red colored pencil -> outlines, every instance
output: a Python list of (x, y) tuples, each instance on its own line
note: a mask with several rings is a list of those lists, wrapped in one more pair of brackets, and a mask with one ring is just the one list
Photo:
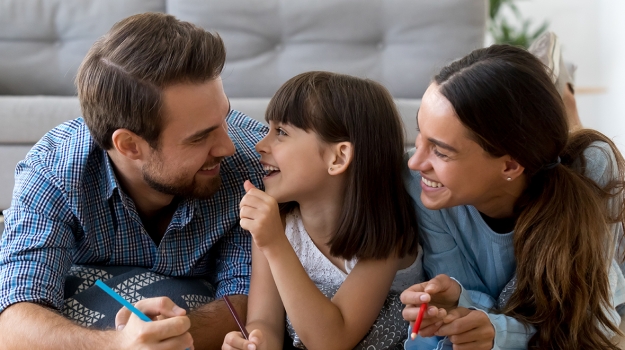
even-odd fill
[(411, 335), (411, 339), (414, 340), (416, 337), (420, 328), (423, 318), (424, 314), (427, 309), (428, 305), (427, 303), (422, 303), (424, 304), (421, 304), (417, 318), (413, 327)]
[(242, 323), (235, 309), (226, 295), (225, 297), (225, 294), (223, 298), (226, 303), (241, 332), (243, 336), (246, 340), (249, 340), (249, 334)]

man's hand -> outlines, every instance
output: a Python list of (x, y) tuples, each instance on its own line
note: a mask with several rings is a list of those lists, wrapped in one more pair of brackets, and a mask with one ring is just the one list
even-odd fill
[(454, 344), (454, 350), (489, 350), (493, 348), (495, 334), (495, 330), (486, 314), (479, 310), (471, 310), (460, 307), (449, 312), (443, 321), (444, 323), (436, 333), (437, 336), (448, 336), (450, 341)]
[(193, 349), (193, 339), (188, 331), (190, 327), (190, 321), (186, 314), (185, 310), (177, 306), (169, 298), (163, 297), (156, 298), (145, 299), (136, 303), (135, 307), (140, 310), (155, 322), (146, 322), (142, 321), (127, 308), (123, 308), (117, 313), (115, 321), (116, 327), (118, 331), (119, 349), (140, 349), (146, 347), (150, 348), (175, 349)]
[(248, 180), (243, 184), (246, 190), (246, 194), (242, 199), (240, 203), (240, 226), (251, 233), (255, 244), (262, 250), (275, 243), (281, 238), (286, 239), (279, 211), (278, 204), (275, 199), (264, 192), (258, 189)]

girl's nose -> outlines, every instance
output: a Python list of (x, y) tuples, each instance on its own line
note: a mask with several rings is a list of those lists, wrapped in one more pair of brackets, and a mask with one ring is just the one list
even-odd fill
[(255, 146), (256, 151), (259, 153), (267, 153), (267, 137), (270, 135), (266, 135), (265, 137), (258, 142)]

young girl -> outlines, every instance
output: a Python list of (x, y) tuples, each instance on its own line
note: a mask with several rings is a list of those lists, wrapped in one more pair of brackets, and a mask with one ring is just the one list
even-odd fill
[[(442, 69), (424, 95), (417, 119), (420, 131), (408, 167), (415, 171), (406, 174), (409, 191), (416, 203), (424, 254), (424, 269), (434, 280), (412, 287), (401, 295), (408, 307), (404, 314), (408, 320), (414, 320), (420, 304), (429, 301), (452, 310), (442, 323), (437, 317), (427, 318), (420, 330), (421, 336), (450, 336), (443, 341), (445, 348), (466, 349), (618, 349), (611, 341), (612, 334), (619, 333), (617, 306), (625, 302), (624, 278), (615, 258), (616, 243), (622, 238), (623, 216), (623, 158), (612, 142), (600, 133), (588, 129), (569, 134), (562, 101), (540, 61), (525, 50), (509, 46), (495, 45), (476, 51)], [(432, 349), (418, 346), (419, 337), (406, 348)]]
[[(421, 281), (422, 271), (414, 211), (401, 179), (403, 147), (403, 132), (400, 118), (388, 91), (378, 83), (349, 76), (325, 72), (310, 72), (296, 76), (285, 83), (271, 100), (265, 117), (271, 126), (269, 134), (256, 146), (267, 174), (264, 180), (266, 192), (256, 189), (248, 182), (244, 183), (247, 192), (240, 204), (241, 226), (253, 235), (253, 269), (248, 303), (247, 328), (250, 333), (250, 341), (244, 340), (239, 332), (232, 332), (226, 336), (223, 349), (281, 349), (284, 341), (285, 311), (296, 334), (294, 345), (311, 349), (351, 349), (361, 342), (376, 320), (390, 291), (400, 292), (417, 281)], [(377, 335), (381, 349), (401, 344), (400, 338), (384, 344), (386, 333), (394, 331), (405, 338), (405, 326), (398, 324)], [(321, 292), (317, 286), (329, 287), (340, 286), (331, 299)], [(397, 301), (396, 310), (401, 323), (401, 303)], [(277, 203), (285, 203), (280, 211)], [(368, 345), (376, 339), (367, 339)]]

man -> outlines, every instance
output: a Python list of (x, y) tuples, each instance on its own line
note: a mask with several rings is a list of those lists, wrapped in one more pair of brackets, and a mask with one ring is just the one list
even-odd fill
[[(76, 349), (196, 348), (220, 348), (225, 334), (238, 328), (221, 297), (227, 294), (240, 314), (245, 314), (251, 264), (251, 237), (239, 227), (238, 204), (244, 193), (243, 182), (248, 178), (260, 187), (263, 172), (253, 147), (268, 131), (260, 124), (231, 109), (219, 76), (225, 62), (225, 49), (220, 38), (200, 28), (165, 14), (150, 13), (133, 16), (119, 22), (90, 49), (79, 70), (76, 81), (83, 117), (64, 123), (46, 134), (17, 166), (15, 188), (11, 208), (5, 211), (5, 228), (0, 251), (0, 325), (3, 346), (14, 349)], [(67, 309), (67, 277), (84, 265), (95, 266), (98, 273), (82, 282), (87, 291), (98, 290), (93, 285), (94, 279), (113, 280), (113, 268), (128, 266), (145, 270), (138, 279), (145, 284), (150, 280), (184, 282), (171, 277), (204, 277), (215, 289), (215, 300), (190, 312), (188, 316), (168, 298), (146, 298), (136, 306), (157, 321), (146, 324), (123, 308), (117, 316), (117, 330), (99, 330), (78, 325), (58, 312)], [(105, 294), (95, 301), (118, 305)], [(96, 311), (88, 311), (96, 319), (101, 316)], [(81, 304), (82, 311), (90, 309)]]

